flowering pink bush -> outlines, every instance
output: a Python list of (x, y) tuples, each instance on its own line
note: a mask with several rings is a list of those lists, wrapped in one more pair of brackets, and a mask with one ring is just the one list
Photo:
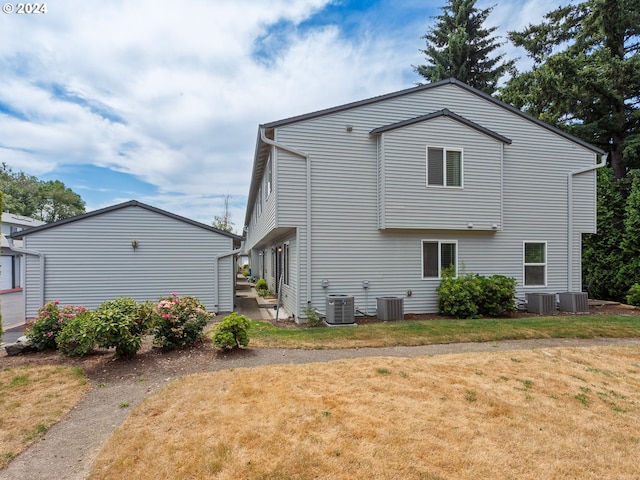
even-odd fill
[(66, 305), (60, 308), (58, 300), (48, 302), (39, 309), (37, 318), (27, 324), (27, 335), (30, 339), (34, 347), (39, 350), (49, 350), (57, 348), (56, 342), (56, 338), (67, 320), (75, 317), (77, 313), (85, 312), (87, 308), (80, 306)]
[(202, 338), (204, 328), (208, 322), (216, 314), (207, 312), (197, 298), (189, 296), (180, 298), (177, 292), (172, 292), (172, 296), (160, 299), (154, 309), (154, 325), (153, 329), (154, 343), (166, 351), (184, 347), (194, 343)]

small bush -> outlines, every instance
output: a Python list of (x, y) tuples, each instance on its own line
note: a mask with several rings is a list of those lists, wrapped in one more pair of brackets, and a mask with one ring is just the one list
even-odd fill
[(154, 343), (166, 351), (184, 347), (194, 343), (202, 338), (204, 328), (214, 314), (207, 311), (197, 298), (188, 296), (180, 298), (177, 293), (173, 293), (171, 297), (162, 298), (153, 308), (154, 324), (153, 329)]
[(304, 311), (307, 321), (307, 325), (311, 327), (316, 327), (320, 325), (321, 323), (321, 318), (319, 313), (314, 309), (310, 307), (307, 307)]
[(214, 331), (213, 338), (214, 346), (225, 350), (229, 350), (243, 346), (247, 346), (249, 343), (248, 331), (250, 327), (250, 320), (245, 316), (233, 312), (222, 320), (216, 327)]
[(268, 290), (268, 285), (266, 280), (262, 278), (261, 278), (256, 281), (255, 286), (256, 290)]
[(515, 294), (516, 282), (515, 278), (499, 275), (495, 275), (487, 278), (482, 276), (482, 294), (479, 303), (479, 308), (480, 314), (496, 317), (516, 310), (515, 303)]
[(130, 298), (123, 297), (118, 299), (103, 302), (93, 314), (96, 324), (96, 340), (99, 346), (105, 348), (116, 347), (115, 356), (119, 358), (131, 358), (138, 352), (142, 343), (142, 338), (149, 328), (148, 319), (143, 316), (138, 302)]
[(441, 314), (448, 315), (458, 318), (473, 318), (479, 316), (479, 308), (476, 301), (482, 293), (482, 289), (480, 277), (476, 274), (462, 274), (456, 277), (454, 276), (455, 272), (451, 269), (443, 272), (443, 277), (440, 285), (437, 290), (438, 292), (438, 309)]
[(66, 305), (60, 308), (58, 300), (48, 302), (38, 310), (38, 314), (36, 318), (27, 325), (27, 335), (32, 343), (33, 347), (40, 351), (47, 350), (53, 350), (57, 349), (56, 338), (68, 319), (73, 318), (79, 313), (87, 310), (81, 306)]
[(70, 356), (83, 356), (92, 352), (96, 343), (96, 324), (92, 313), (86, 310), (83, 310), (75, 315), (75, 317), (68, 319), (64, 324), (56, 337), (56, 343), (59, 351), (64, 354)]
[(514, 278), (497, 275), (488, 278), (472, 273), (462, 274), (454, 278), (454, 271), (450, 269), (444, 272), (442, 281), (438, 289), (438, 307), (440, 313), (458, 318), (475, 318), (485, 315), (495, 317), (515, 310), (515, 292), (516, 282)]
[(627, 297), (627, 302), (628, 304), (636, 306), (640, 306), (640, 284), (635, 284), (629, 289)]

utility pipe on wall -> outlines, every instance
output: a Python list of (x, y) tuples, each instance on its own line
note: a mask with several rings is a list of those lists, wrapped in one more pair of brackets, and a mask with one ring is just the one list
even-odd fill
[[(606, 157), (603, 156), (601, 162), (591, 166), (569, 172), (568, 175), (568, 280), (567, 291), (569, 292), (573, 291), (573, 232), (574, 229), (573, 224), (573, 180), (574, 176), (592, 171), (604, 167), (606, 164)], [(596, 180), (596, 188), (597, 186), (597, 178)], [(596, 210), (597, 208), (597, 200), (596, 202)], [(597, 160), (597, 154), (596, 156), (596, 162)]]

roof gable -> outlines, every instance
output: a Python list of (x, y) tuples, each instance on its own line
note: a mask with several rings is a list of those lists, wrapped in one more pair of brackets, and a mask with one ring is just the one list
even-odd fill
[(606, 152), (580, 139), (527, 114), (516, 108), (466, 84), (454, 78), (450, 78), (436, 82), (418, 86), (384, 95), (379, 96), (330, 108), (321, 110), (268, 123), (262, 125), (263, 128), (268, 129), (280, 127), (287, 125), (341, 112), (352, 109), (416, 93), (424, 90), (433, 89), (447, 85), (454, 85), (498, 106), (507, 110), (521, 117), (569, 140), (580, 145), (589, 150), (601, 155), (605, 154)]
[(90, 218), (126, 208), (137, 207), (192, 225), (239, 241), (242, 237), (193, 220), (166, 211), (143, 203), (135, 200), (126, 202), (72, 217), (17, 232), (11, 235), (11, 238), (19, 238), (34, 233)]
[(430, 120), (444, 116), (452, 119), (466, 126), (478, 131), (499, 141), (508, 144), (512, 144), (511, 140), (495, 132), (452, 112), (448, 109), (443, 109), (430, 114), (424, 115), (374, 129), (369, 133), (374, 134), (379, 134)]

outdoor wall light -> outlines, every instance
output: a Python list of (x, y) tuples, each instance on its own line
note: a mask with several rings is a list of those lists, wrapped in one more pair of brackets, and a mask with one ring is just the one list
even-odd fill
[(134, 238), (133, 240), (132, 238), (131, 244), (134, 251), (138, 248), (139, 244), (137, 240)]
[(346, 127), (346, 131), (348, 132), (352, 132), (353, 130), (353, 126), (349, 124), (347, 124)]
[(473, 223), (469, 222), (467, 225), (467, 228), (471, 228), (470, 229), (474, 227)]
[(282, 252), (282, 250), (283, 250), (281, 246), (280, 245), (277, 249), (278, 252)]

